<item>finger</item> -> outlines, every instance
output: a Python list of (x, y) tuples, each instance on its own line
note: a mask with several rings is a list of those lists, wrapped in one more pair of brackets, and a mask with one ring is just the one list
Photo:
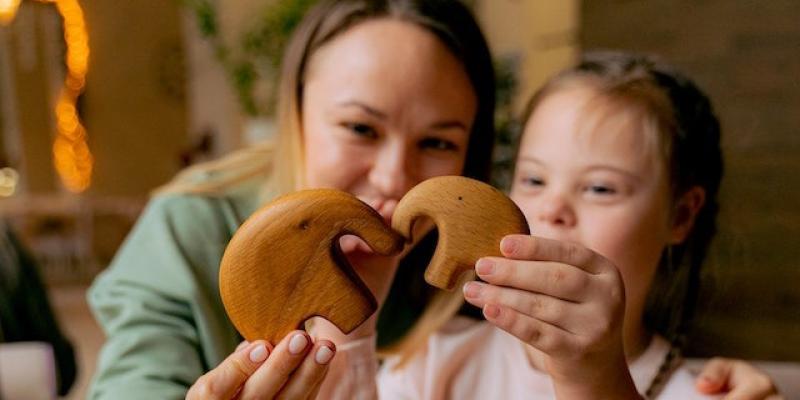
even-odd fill
[(765, 399), (772, 395), (777, 395), (777, 390), (772, 381), (769, 377), (747, 363), (736, 360), (729, 360), (730, 375), (727, 380), (727, 386), (731, 390), (725, 397), (725, 399), (736, 400), (760, 400)]
[(574, 309), (575, 303), (568, 302), (545, 295), (525, 291), (512, 288), (506, 288), (478, 282), (468, 282), (463, 288), (466, 301), (482, 309), (487, 304), (501, 305), (515, 310), (520, 313), (555, 326), (572, 333), (565, 325), (568, 325), (571, 316), (578, 311)]
[(335, 345), (331, 342), (327, 340), (322, 340), (317, 342), (311, 352), (309, 352), (302, 364), (292, 376), (289, 383), (285, 386), (279, 394), (277, 399), (302, 399), (313, 398), (311, 395), (317, 391), (323, 380), (328, 370), (328, 367), (335, 354), (336, 350)]
[(261, 365), (243, 387), (241, 395), (241, 399), (264, 398), (273, 398), (287, 382), (291, 374), (294, 373), (305, 357), (310, 347), (311, 340), (304, 331), (294, 331), (287, 334), (275, 348), (268, 360)]
[(551, 262), (511, 260), (497, 257), (486, 257), (478, 260), (476, 264), (476, 273), (483, 280), (494, 285), (511, 287), (544, 294), (564, 300), (576, 302), (585, 300), (590, 294), (589, 290), (594, 276), (578, 268), (566, 264)]
[(245, 383), (264, 362), (270, 354), (271, 346), (266, 341), (255, 341), (232, 354), (215, 368), (198, 379), (188, 392), (186, 398), (191, 399), (230, 399), (238, 392)]
[(492, 304), (488, 304), (483, 307), (483, 313), (486, 319), (490, 322), (528, 344), (552, 356), (557, 356), (565, 353), (575, 344), (574, 336), (563, 330), (557, 327), (522, 314), (510, 308), (500, 305)]
[(235, 350), (235, 352), (237, 352), (250, 344), (250, 342), (246, 340), (244, 340), (238, 344)]
[(725, 388), (730, 376), (730, 372), (731, 360), (729, 360), (717, 357), (712, 359), (705, 364), (702, 371), (695, 380), (695, 384), (698, 391), (705, 394), (717, 394), (722, 392)]
[(525, 235), (508, 235), (501, 240), (500, 247), (502, 253), (505, 257), (520, 260), (545, 261), (558, 262), (574, 266), (594, 274), (606, 271), (605, 263), (599, 261), (603, 260), (598, 254), (579, 244)]

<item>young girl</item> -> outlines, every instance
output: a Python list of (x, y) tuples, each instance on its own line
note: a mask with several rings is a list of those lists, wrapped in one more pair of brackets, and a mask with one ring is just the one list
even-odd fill
[(696, 300), (700, 268), (715, 230), (716, 196), (722, 174), (719, 125), (708, 99), (692, 82), (669, 67), (645, 56), (610, 52), (587, 55), (577, 66), (558, 75), (543, 87), (531, 101), (520, 146), (511, 197), (523, 209), (531, 228), (531, 236), (511, 235), (501, 241), (502, 256), (479, 259), (475, 269), (482, 281), (465, 283), (462, 293), (466, 301), (481, 308), (488, 323), (455, 318), (437, 330), (445, 316), (425, 318), (401, 348), (401, 356), (386, 363), (377, 380), (382, 398), (636, 398), (640, 396), (683, 399), (697, 397), (691, 377), (678, 363), (682, 337)]

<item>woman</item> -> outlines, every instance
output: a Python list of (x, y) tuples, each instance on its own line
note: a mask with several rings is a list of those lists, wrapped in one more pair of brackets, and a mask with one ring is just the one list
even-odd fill
[[(94, 283), (88, 298), (109, 339), (101, 354), (92, 392), (93, 398), (180, 398), (203, 373), (218, 365), (241, 341), (225, 314), (218, 295), (217, 274), (222, 253), (233, 232), (259, 205), (281, 193), (308, 187), (332, 187), (353, 193), (389, 219), (398, 200), (415, 184), (433, 176), (461, 174), (483, 180), (488, 178), (493, 135), (494, 82), (490, 55), (482, 34), (467, 8), (457, 1), (326, 1), (309, 12), (286, 51), (282, 73), (279, 113), (280, 138), (275, 146), (242, 151), (219, 163), (190, 170), (154, 198), (108, 270)], [(356, 339), (374, 336), (374, 318), (347, 337), (323, 321), (316, 324), (315, 335), (328, 340), (312, 340), (306, 333), (296, 333), (292, 348), (301, 351), (294, 359), (322, 360), (326, 366), (337, 349)], [(358, 239), (344, 238), (341, 245), (349, 260), (380, 300), (384, 298), (399, 260), (374, 256)], [(262, 392), (267, 381), (254, 376), (241, 390)], [(333, 371), (346, 364), (346, 357), (339, 353), (331, 365)], [(298, 379), (293, 387), (307, 386), (308, 380)], [(267, 347), (259, 347), (260, 357), (266, 357)]]

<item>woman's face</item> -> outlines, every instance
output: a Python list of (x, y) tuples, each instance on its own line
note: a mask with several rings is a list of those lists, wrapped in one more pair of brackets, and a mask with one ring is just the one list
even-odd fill
[(302, 104), (302, 128), (305, 163), (305, 185), (310, 188), (327, 187), (350, 192), (372, 206), (388, 221), (401, 197), (411, 188), (423, 180), (440, 175), (458, 175), (462, 173), (470, 134), (477, 110), (477, 99), (464, 68), (439, 39), (424, 29), (411, 23), (388, 19), (377, 19), (361, 23), (340, 34), (315, 52), (311, 58), (306, 73)]
[(620, 270), (626, 289), (626, 325), (636, 327), (644, 306), (645, 299), (664, 246), (676, 239), (678, 234), (670, 222), (670, 206), (668, 185), (663, 164), (656, 152), (646, 141), (646, 137), (626, 115), (605, 116), (599, 124), (591, 124), (594, 113), (584, 106), (595, 93), (587, 89), (570, 88), (560, 90), (546, 97), (539, 105), (526, 125), (520, 149), (511, 196), (525, 214), (533, 235), (579, 243), (610, 259)]

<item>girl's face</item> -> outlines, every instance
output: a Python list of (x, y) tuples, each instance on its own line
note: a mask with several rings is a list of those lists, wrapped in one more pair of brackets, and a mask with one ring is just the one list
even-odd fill
[(302, 120), (306, 186), (334, 188), (350, 192), (372, 206), (388, 221), (401, 197), (412, 187), (425, 179), (442, 175), (457, 175), (462, 173), (470, 134), (477, 110), (477, 99), (468, 77), (461, 64), (433, 34), (411, 23), (388, 19), (366, 21), (347, 30), (316, 51), (310, 60), (306, 75), (302, 104)]
[(595, 112), (585, 104), (596, 93), (589, 89), (567, 88), (552, 93), (541, 102), (525, 126), (511, 196), (525, 214), (533, 235), (582, 244), (611, 260), (620, 270), (626, 289), (626, 325), (638, 326), (643, 311), (646, 295), (664, 246), (675, 240), (680, 233), (671, 227), (669, 193), (664, 165), (657, 153), (646, 141), (646, 133), (638, 130), (627, 115), (617, 115), (597, 120)]

